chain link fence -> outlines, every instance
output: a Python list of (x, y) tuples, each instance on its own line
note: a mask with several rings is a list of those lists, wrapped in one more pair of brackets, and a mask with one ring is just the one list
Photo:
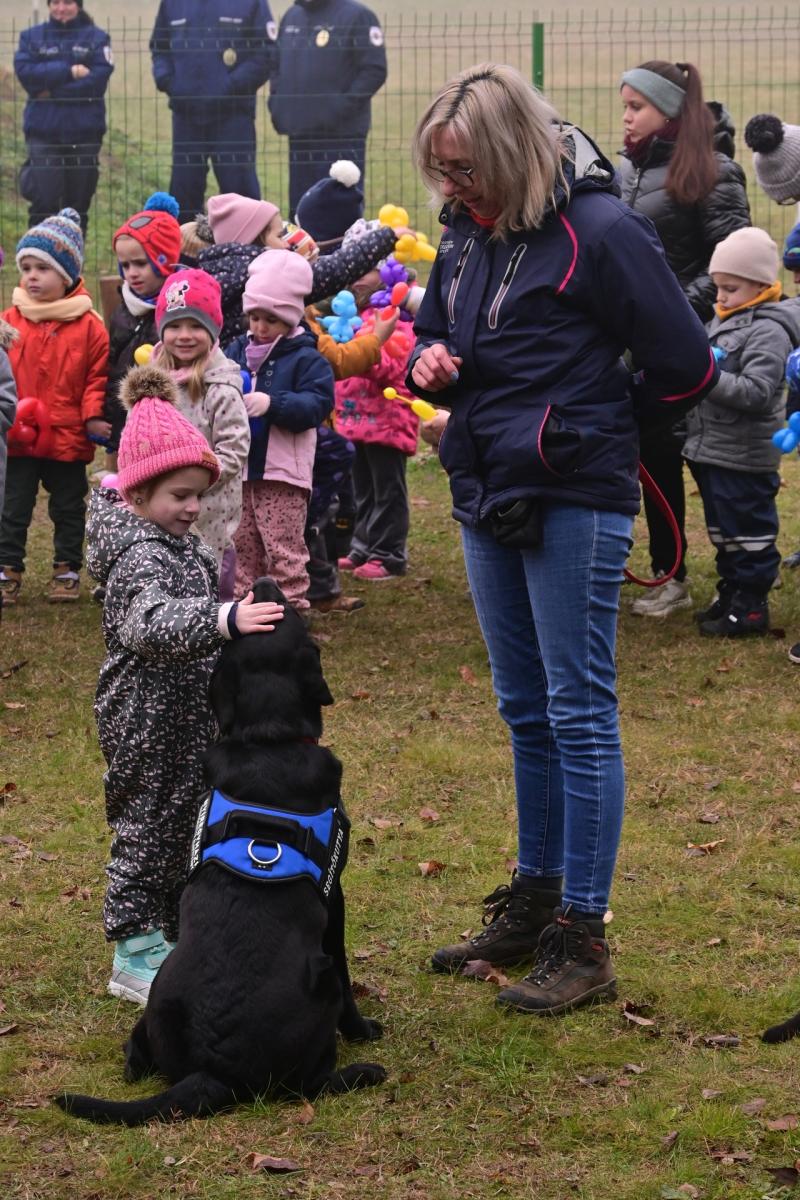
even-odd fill
[[(750, 154), (741, 135), (747, 119), (756, 112), (775, 112), (788, 122), (800, 123), (800, 25), (796, 9), (787, 6), (705, 7), (690, 8), (620, 9), (602, 12), (567, 9), (529, 14), (494, 12), (486, 5), (481, 14), (437, 10), (381, 15), (389, 65), (388, 83), (374, 99), (365, 186), (369, 216), (388, 200), (408, 208), (413, 223), (435, 237), (435, 221), (409, 162), (409, 144), (417, 117), (440, 84), (463, 67), (489, 60), (511, 63), (544, 89), (564, 117), (583, 126), (613, 160), (622, 142), (618, 80), (624, 69), (652, 58), (695, 62), (702, 72), (707, 99), (724, 103), (737, 127), (737, 157), (747, 169), (754, 220), (780, 241), (795, 219), (795, 208), (779, 209), (754, 184)], [(155, 190), (169, 187), (172, 127), (165, 97), (155, 91), (148, 52), (151, 21), (135, 17), (107, 22), (116, 66), (107, 91), (108, 131), (102, 147), (100, 181), (90, 215), (85, 271), (89, 282), (115, 266), (109, 240), (113, 229)], [(26, 97), (13, 72), (13, 56), (26, 21), (0, 22), (0, 242), (9, 253), (28, 223), (27, 205), (18, 191), (18, 173), (26, 155), (21, 122)], [(264, 195), (285, 207), (288, 186), (287, 142), (275, 134), (267, 117), (265, 88), (257, 99), (257, 168)], [(7, 270), (1, 287), (7, 304), (14, 272)], [(217, 188), (209, 174), (209, 194)]]

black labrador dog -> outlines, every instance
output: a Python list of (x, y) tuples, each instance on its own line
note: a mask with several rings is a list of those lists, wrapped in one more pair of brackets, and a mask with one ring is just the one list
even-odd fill
[(800, 1012), (799, 1012), (784, 1022), (768, 1028), (762, 1035), (762, 1040), (767, 1043), (774, 1044), (782, 1043), (800, 1035)]
[[(321, 706), (334, 702), (321, 671), (319, 652), (299, 615), (286, 603), (284, 618), (271, 633), (246, 636), (225, 645), (211, 682), (211, 703), (219, 722), (220, 737), (207, 754), (206, 771), (211, 791), (198, 823), (193, 852), (194, 869), (181, 899), (179, 940), (152, 983), (147, 1007), (125, 1046), (125, 1078), (132, 1082), (158, 1071), (171, 1085), (152, 1098), (117, 1102), (70, 1093), (55, 1098), (66, 1112), (95, 1121), (136, 1125), (149, 1120), (209, 1115), (267, 1092), (308, 1098), (378, 1084), (387, 1077), (383, 1067), (370, 1062), (336, 1068), (337, 1031), (350, 1042), (381, 1037), (381, 1025), (360, 1015), (351, 988), (344, 944), (345, 910), (339, 876), (346, 857), (348, 823), (340, 799), (341, 763), (317, 741), (322, 731)], [(286, 601), (273, 581), (261, 578), (254, 587), (256, 601)]]

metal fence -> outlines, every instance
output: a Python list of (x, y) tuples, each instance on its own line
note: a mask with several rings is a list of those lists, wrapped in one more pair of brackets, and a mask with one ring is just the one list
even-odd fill
[[(369, 215), (386, 201), (405, 205), (416, 225), (434, 234), (434, 220), (409, 162), (409, 142), (418, 114), (442, 82), (466, 65), (489, 60), (511, 63), (542, 87), (565, 117), (583, 126), (613, 159), (621, 143), (620, 72), (652, 57), (695, 62), (702, 71), (707, 98), (724, 102), (738, 127), (737, 156), (748, 172), (753, 219), (780, 239), (794, 221), (795, 209), (778, 209), (752, 182), (751, 156), (740, 136), (747, 118), (757, 112), (775, 112), (788, 122), (800, 123), (800, 20), (795, 7), (760, 6), (626, 9), (601, 12), (566, 9), (536, 14), (493, 13), (487, 4), (480, 15), (439, 11), (427, 13), (394, 11), (382, 18), (389, 62), (389, 81), (375, 99), (365, 184)], [(108, 24), (116, 64), (107, 95), (109, 129), (101, 153), (101, 176), (90, 217), (86, 273), (90, 280), (113, 266), (110, 232), (155, 189), (168, 187), (171, 149), (170, 117), (165, 98), (156, 92), (150, 73), (149, 22), (123, 19)], [(18, 193), (18, 170), (26, 155), (21, 125), (25, 96), (13, 73), (13, 57), (23, 24), (0, 24), (0, 243), (10, 250), (27, 225), (27, 206)], [(286, 141), (271, 130), (263, 91), (257, 104), (257, 167), (264, 195), (285, 205), (288, 178)], [(3, 286), (7, 300), (14, 273), (6, 269)], [(209, 174), (209, 193), (216, 189)]]

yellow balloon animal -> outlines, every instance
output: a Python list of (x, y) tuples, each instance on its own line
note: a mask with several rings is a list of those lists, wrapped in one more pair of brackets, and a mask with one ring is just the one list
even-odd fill
[(140, 366), (145, 365), (150, 361), (154, 348), (152, 344), (146, 343), (139, 346), (134, 352), (133, 358), (135, 363)]
[(435, 417), (437, 409), (429, 403), (419, 398), (412, 399), (402, 396), (392, 387), (386, 387), (383, 392), (383, 396), (388, 400), (398, 400), (409, 405), (413, 412), (423, 421), (430, 421)]
[[(395, 246), (394, 255), (395, 259), (401, 263), (416, 261), (423, 261), (432, 262), (436, 257), (436, 251), (424, 233), (408, 233), (400, 236)], [(394, 227), (409, 226), (409, 216), (407, 210), (399, 206), (391, 204), (384, 204), (379, 211), (378, 218), (382, 224)]]

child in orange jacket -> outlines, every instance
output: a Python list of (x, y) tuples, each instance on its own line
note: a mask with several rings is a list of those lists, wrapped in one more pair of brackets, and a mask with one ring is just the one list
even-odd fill
[(49, 494), (49, 513), (54, 526), (54, 563), (48, 598), (50, 602), (73, 602), (78, 600), (85, 524), (86, 466), (94, 457), (93, 440), (107, 437), (112, 427), (103, 418), (109, 339), (100, 316), (93, 310), (91, 298), (82, 283), (83, 241), (78, 213), (68, 207), (29, 230), (18, 243), (16, 261), (22, 277), (12, 296), (12, 305), (0, 317), (21, 334), (8, 352), (20, 402), (16, 420), (9, 433), (9, 456), (5, 498), (0, 526), (0, 587), (5, 605), (15, 604), (21, 588), (28, 531), (40, 482)]

